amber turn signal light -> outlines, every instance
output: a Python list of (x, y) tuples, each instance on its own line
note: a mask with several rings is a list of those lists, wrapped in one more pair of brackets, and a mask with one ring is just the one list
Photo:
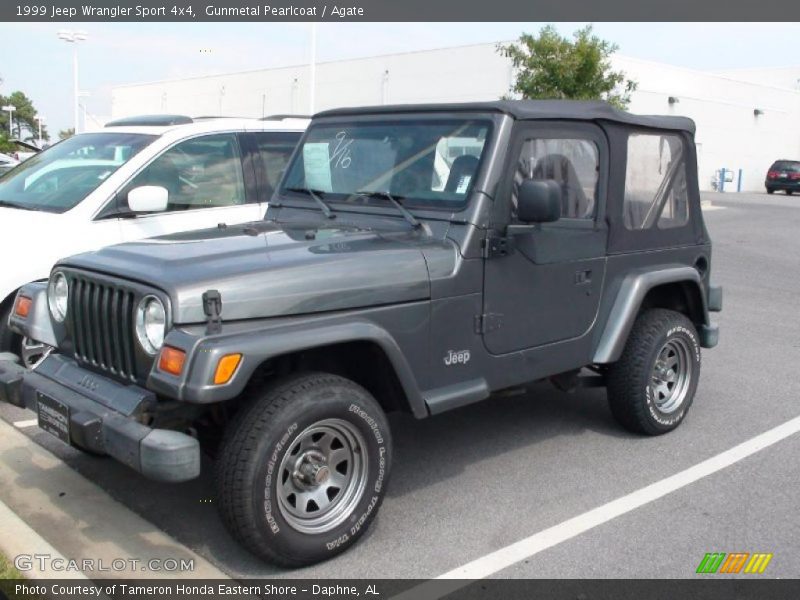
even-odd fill
[(214, 385), (221, 385), (229, 382), (233, 376), (241, 361), (242, 355), (240, 354), (230, 354), (222, 357), (218, 363), (214, 378)]
[(27, 318), (30, 312), (33, 303), (31, 299), (27, 297), (23, 296), (19, 296), (16, 300), (15, 307), (14, 311), (16, 315), (22, 318)]
[(184, 351), (168, 346), (164, 346), (161, 352), (158, 366), (160, 370), (178, 377), (181, 373), (184, 365), (186, 354)]

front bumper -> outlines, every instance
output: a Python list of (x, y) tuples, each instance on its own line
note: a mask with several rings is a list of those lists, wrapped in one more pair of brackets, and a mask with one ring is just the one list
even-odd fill
[(765, 180), (765, 186), (766, 188), (778, 191), (784, 191), (788, 190), (793, 191), (800, 191), (800, 180), (782, 179), (775, 179), (773, 180)]
[(158, 481), (179, 482), (196, 478), (200, 472), (200, 450), (198, 441), (192, 437), (176, 431), (150, 428), (136, 420), (142, 411), (157, 401), (154, 394), (136, 386), (126, 386), (83, 369), (70, 360), (60, 355), (51, 355), (37, 367), (36, 371), (28, 371), (11, 360), (0, 360), (0, 400), (38, 412), (40, 427), (73, 446), (101, 455), (108, 455), (147, 477)]

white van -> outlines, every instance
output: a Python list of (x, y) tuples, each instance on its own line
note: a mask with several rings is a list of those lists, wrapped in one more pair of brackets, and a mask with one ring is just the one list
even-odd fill
[(6, 327), (16, 291), (25, 283), (48, 278), (51, 266), (60, 258), (121, 242), (177, 232), (259, 220), (264, 214), (270, 197), (307, 123), (308, 119), (280, 116), (263, 120), (230, 118), (192, 118), (175, 115), (160, 115), (116, 120), (99, 132), (79, 134), (57, 144), (23, 162), (0, 179), (0, 352), (11, 351), (20, 354), (28, 367), (33, 365), (45, 349), (31, 340), (20, 340)]

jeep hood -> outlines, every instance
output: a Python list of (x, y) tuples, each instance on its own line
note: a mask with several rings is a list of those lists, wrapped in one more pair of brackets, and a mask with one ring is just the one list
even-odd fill
[(66, 259), (58, 264), (137, 281), (164, 290), (171, 299), (174, 325), (205, 322), (202, 294), (212, 288), (222, 294), (223, 321), (304, 314), (422, 300), (430, 297), (429, 275), (422, 249), (426, 246), (443, 244), (418, 231), (381, 232), (341, 228), (301, 228), (269, 222), (261, 222), (248, 225), (184, 233), (117, 245)]

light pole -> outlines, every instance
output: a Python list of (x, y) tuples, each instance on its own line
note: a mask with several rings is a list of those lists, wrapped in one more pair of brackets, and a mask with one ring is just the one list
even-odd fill
[(46, 120), (46, 118), (42, 116), (36, 114), (35, 118), (38, 124), (38, 140), (40, 148), (43, 146), (42, 129), (42, 122)]
[(310, 85), (309, 83), (310, 91), (309, 101), (310, 107), (310, 114), (314, 114), (315, 110), (316, 82), (316, 64), (317, 28), (316, 22), (311, 23), (310, 40)]
[(73, 91), (74, 97), (73, 101), (74, 107), (74, 130), (75, 134), (79, 133), (79, 97), (78, 70), (78, 58), (77, 43), (88, 39), (88, 35), (85, 31), (65, 30), (58, 31), (58, 38), (68, 43), (74, 44), (73, 49)]
[(9, 114), (9, 138), (13, 138), (13, 112), (16, 111), (16, 107), (12, 105), (7, 105), (2, 107), (2, 111), (7, 111)]
[(82, 110), (83, 122), (82, 120), (83, 126), (82, 128), (85, 132), (86, 128), (87, 119), (87, 115), (86, 100), (80, 105), (80, 98), (90, 98), (90, 93), (86, 91), (78, 93), (79, 102), (79, 106)]

